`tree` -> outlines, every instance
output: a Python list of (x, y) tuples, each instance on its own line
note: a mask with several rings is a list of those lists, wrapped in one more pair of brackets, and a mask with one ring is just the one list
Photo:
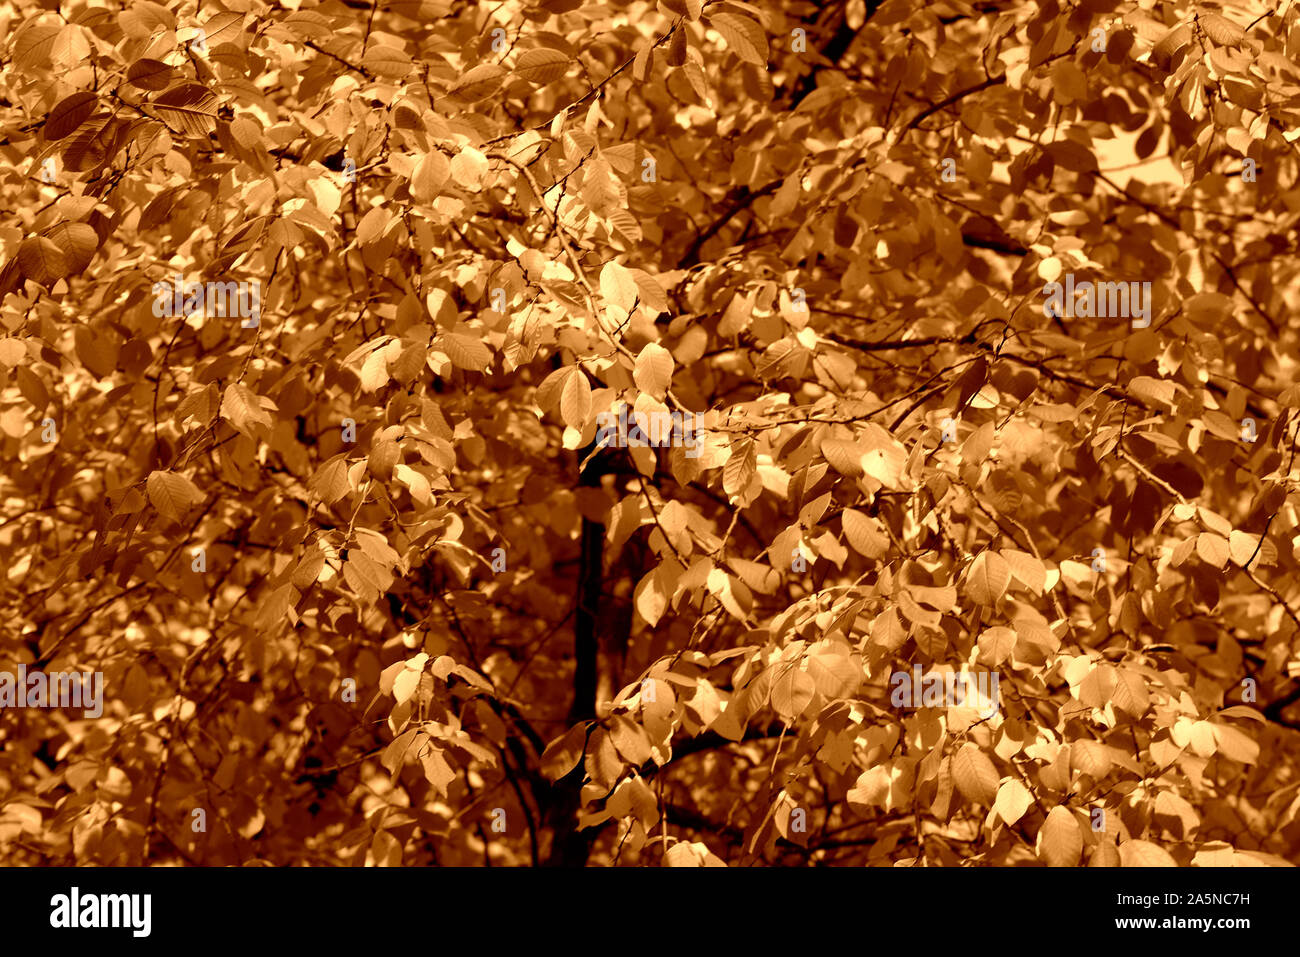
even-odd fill
[(1298, 19), (1290, 4), (980, 3), (549, 0), (190, 4), (6, 4), (2, 138), (10, 209), (0, 268), (3, 601), (8, 672), (103, 675), (103, 715), (17, 705), (0, 714), (0, 843), (9, 862), (373, 865), (1285, 864), (1300, 847), (1297, 517), (1293, 101), (1300, 79), (1286, 42)]

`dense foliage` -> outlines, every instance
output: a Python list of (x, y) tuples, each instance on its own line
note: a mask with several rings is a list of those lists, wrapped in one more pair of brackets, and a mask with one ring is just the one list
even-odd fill
[[(103, 673), (103, 715), (36, 707), (0, 709), (0, 857), (27, 864), (519, 865), (1283, 864), (1300, 850), (1300, 653), (1295, 387), (1300, 15), (1292, 5), (1133, 2), (606, 0), (209, 2), (2, 3), (0, 337), (0, 670)], [(995, 702), (900, 696), (896, 675), (996, 674)], [(637, 442), (636, 415), (655, 413), (661, 448)]]

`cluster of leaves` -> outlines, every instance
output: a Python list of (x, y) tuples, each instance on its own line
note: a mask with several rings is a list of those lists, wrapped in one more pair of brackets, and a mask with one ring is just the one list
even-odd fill
[[(702, 0), (325, 0), (5, 2), (0, 4), (0, 178), (11, 212), (0, 226), (0, 551), (0, 666), (104, 673), (104, 717), (37, 709), (0, 711), (0, 850), (10, 863), (241, 864), (1283, 864), (1300, 849), (1300, 686), (1300, 517), (1296, 510), (1296, 270), (1296, 8), (1120, 0), (985, 2)], [(1040, 287), (1060, 276), (1152, 284), (1153, 322), (1046, 316)], [(913, 666), (997, 671), (999, 709), (892, 706), (888, 678)], [(597, 448), (597, 417), (623, 404), (641, 413), (698, 412), (697, 448)], [(183, 281), (260, 283), (261, 319), (155, 312), (153, 284)], [(1167, 159), (1183, 182), (1148, 182), (1101, 163), (1128, 137), (1140, 161)]]

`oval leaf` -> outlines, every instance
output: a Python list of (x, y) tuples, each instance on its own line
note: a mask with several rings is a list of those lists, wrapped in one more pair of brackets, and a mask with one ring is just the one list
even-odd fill
[(1072, 812), (1063, 806), (1057, 806), (1052, 808), (1039, 832), (1038, 839), (1038, 853), (1040, 858), (1050, 866), (1057, 867), (1073, 867), (1078, 865), (1083, 847), (1083, 837), (1078, 821)]
[(561, 78), (569, 69), (570, 58), (558, 51), (550, 49), (533, 49), (522, 54), (516, 63), (514, 72), (527, 81), (538, 84), (546, 84)]
[(1011, 581), (1011, 568), (1007, 560), (997, 553), (985, 550), (977, 557), (968, 570), (965, 582), (965, 593), (972, 600), (979, 604), (993, 606), (1005, 593)]
[(57, 141), (71, 134), (94, 113), (98, 105), (98, 96), (91, 92), (78, 92), (64, 98), (50, 112), (42, 129), (46, 141)]
[(954, 756), (952, 765), (954, 781), (961, 792), (967, 799), (979, 804), (992, 805), (998, 792), (999, 776), (995, 766), (985, 753), (976, 744), (968, 743), (962, 746)]

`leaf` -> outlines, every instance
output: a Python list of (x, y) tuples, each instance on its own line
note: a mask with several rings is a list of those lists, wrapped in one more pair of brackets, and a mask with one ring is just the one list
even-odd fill
[(772, 679), (771, 688), (771, 705), (779, 717), (789, 725), (811, 705), (816, 693), (816, 686), (812, 676), (793, 665), (783, 664), (777, 666), (777, 672)]
[(980, 636), (978, 640), (980, 663), (993, 667), (1000, 665), (1009, 659), (1014, 651), (1017, 640), (1017, 635), (1012, 629), (998, 626), (986, 630)]
[(1070, 764), (1073, 769), (1086, 774), (1099, 781), (1110, 772), (1113, 762), (1108, 747), (1100, 742), (1081, 738), (1070, 745)]
[(588, 728), (584, 722), (576, 725), (547, 745), (541, 757), (541, 770), (548, 780), (558, 781), (579, 765), (583, 758), (587, 739)]
[(466, 146), (459, 151), (451, 160), (451, 175), (455, 182), (467, 189), (476, 190), (480, 188), (482, 181), (489, 169), (486, 154), (472, 147)]
[(1110, 664), (1095, 663), (1079, 684), (1077, 691), (1078, 701), (1091, 708), (1104, 708), (1111, 699), (1118, 680), (1118, 671)]
[(309, 488), (327, 504), (332, 504), (347, 495), (351, 490), (348, 475), (349, 466), (346, 453), (341, 453), (326, 462), (316, 470), (309, 483)]
[(906, 452), (893, 435), (881, 427), (872, 423), (862, 432), (862, 443), (865, 449), (861, 461), (863, 471), (887, 488), (898, 490), (903, 489), (902, 478), (903, 469), (906, 463)]
[(864, 474), (862, 463), (863, 451), (857, 442), (851, 439), (828, 437), (821, 441), (820, 450), (827, 461), (839, 473), (851, 478), (856, 478)]
[(1176, 395), (1176, 387), (1173, 381), (1145, 376), (1136, 376), (1128, 381), (1128, 390), (1131, 395), (1149, 404), (1171, 405)]
[(1260, 751), (1259, 743), (1242, 731), (1227, 724), (1215, 723), (1211, 725), (1218, 752), (1236, 761), (1246, 764), (1254, 764), (1258, 762)]
[(325, 556), (323, 550), (317, 545), (313, 544), (307, 550), (293, 571), (291, 582), (300, 592), (305, 592), (310, 586), (318, 581), (321, 573), (325, 566)]
[(27, 350), (22, 339), (8, 337), (0, 338), (0, 363), (11, 369), (24, 360), (27, 354)]
[(662, 401), (671, 385), (674, 363), (671, 353), (666, 349), (657, 343), (652, 342), (645, 345), (636, 359), (634, 370), (634, 380), (638, 388)]
[(293, 587), (291, 583), (286, 582), (265, 594), (260, 602), (254, 622), (254, 626), (263, 631), (275, 628), (286, 618), (293, 603)]
[(79, 325), (74, 332), (74, 341), (78, 359), (97, 378), (105, 378), (113, 373), (120, 353), (114, 346), (113, 341), (106, 336), (99, 336), (87, 326)]
[(979, 746), (972, 743), (965, 743), (953, 757), (952, 771), (956, 786), (967, 799), (975, 803), (991, 806), (997, 795), (1000, 776), (992, 762)]
[(1122, 867), (1178, 867), (1177, 863), (1167, 851), (1155, 844), (1144, 840), (1129, 840), (1119, 845), (1119, 854)]
[(633, 604), (636, 613), (651, 628), (656, 626), (667, 609), (670, 596), (665, 588), (663, 577), (656, 569), (643, 576), (634, 591)]
[(543, 48), (526, 51), (517, 59), (514, 71), (517, 75), (530, 82), (537, 84), (548, 84), (562, 77), (567, 71), (571, 62), (570, 58), (556, 50)]
[(669, 301), (663, 287), (655, 276), (640, 269), (631, 269), (632, 273), (642, 305), (660, 314), (669, 311)]
[(1246, 33), (1241, 27), (1218, 14), (1210, 12), (1198, 13), (1197, 20), (1207, 36), (1217, 44), (1227, 46), (1240, 46), (1246, 38)]
[(81, 274), (92, 260), (100, 244), (99, 236), (93, 228), (86, 223), (76, 222), (62, 222), (46, 230), (43, 235), (55, 244), (62, 255), (65, 267), (65, 276)]
[(560, 416), (563, 422), (570, 427), (580, 431), (584, 429), (591, 412), (591, 391), (590, 384), (586, 376), (579, 367), (574, 366), (564, 385), (560, 400)]
[(701, 65), (694, 60), (689, 59), (681, 66), (681, 72), (686, 78), (691, 88), (701, 103), (708, 103), (710, 99), (708, 93), (708, 82)]
[(627, 760), (632, 767), (639, 767), (652, 758), (651, 742), (644, 728), (634, 722), (625, 715), (616, 715), (611, 718), (609, 732), (614, 745), (623, 758)]
[(449, 92), (452, 97), (467, 103), (478, 102), (497, 92), (503, 80), (508, 74), (507, 70), (495, 63), (482, 63), (463, 74)]
[(392, 577), (385, 568), (372, 560), (360, 550), (350, 550), (343, 568), (345, 578), (354, 591), (365, 600), (371, 601), (376, 599), (387, 591), (392, 582)]
[(414, 744), (419, 733), (416, 729), (412, 728), (405, 731), (393, 740), (385, 749), (381, 757), (381, 765), (389, 771), (395, 782), (404, 763), (404, 758), (410, 747)]
[(889, 553), (890, 543), (879, 520), (853, 509), (845, 509), (841, 514), (842, 527), (845, 537), (852, 548), (865, 557), (872, 559), (881, 559)]
[(29, 368), (21, 366), (16, 372), (16, 378), (20, 392), (31, 404), (34, 410), (41, 411), (48, 406), (50, 399), (49, 392), (41, 377)]
[(1260, 537), (1234, 529), (1230, 532), (1228, 540), (1229, 544), (1229, 553), (1232, 561), (1239, 566), (1245, 567), (1246, 563), (1256, 554), (1257, 548), (1262, 558), (1263, 550), (1259, 547)]
[(239, 145), (247, 150), (255, 151), (264, 149), (261, 133), (261, 126), (254, 120), (245, 116), (237, 116), (230, 122), (230, 134)]
[(1156, 795), (1153, 812), (1156, 817), (1170, 819), (1169, 823), (1178, 822), (1178, 826), (1184, 835), (1190, 835), (1200, 827), (1200, 819), (1191, 804), (1173, 791), (1167, 790), (1159, 790)]
[(127, 126), (127, 121), (101, 113), (89, 118), (73, 133), (63, 141), (62, 150), (63, 165), (68, 172), (83, 172), (97, 170), (113, 159), (119, 148), (120, 134)]
[(61, 26), (39, 25), (24, 30), (13, 39), (13, 51), (14, 63), (24, 74), (46, 69), (50, 66), (50, 57), (53, 46), (61, 31)]
[(389, 377), (386, 349), (376, 349), (368, 355), (361, 367), (359, 378), (362, 388), (367, 391), (376, 391), (388, 383)]
[(170, 521), (177, 522), (194, 505), (205, 497), (188, 478), (176, 472), (164, 471), (152, 471), (147, 480), (146, 487), (148, 498), (158, 512)]
[(887, 801), (891, 790), (891, 778), (889, 768), (884, 765), (878, 765), (863, 772), (857, 779), (854, 787), (847, 792), (846, 797), (848, 803), (868, 807), (883, 807)]
[(421, 765), (426, 779), (441, 796), (446, 797), (448, 793), (448, 786), (457, 776), (445, 758), (443, 750), (431, 744), (420, 756)]
[(210, 90), (201, 84), (189, 83), (178, 86), (163, 93), (150, 104), (169, 125), (180, 128), (184, 132), (192, 136), (204, 136), (216, 130), (217, 123), (218, 97)]
[(994, 805), (994, 809), (1007, 824), (1014, 825), (1024, 814), (1034, 802), (1031, 794), (1018, 779), (1011, 778), (1001, 784), (998, 790)]
[(71, 134), (94, 113), (99, 104), (98, 95), (92, 92), (79, 92), (70, 95), (59, 101), (50, 112), (43, 127), (43, 135), (47, 141), (57, 141)]
[(183, 191), (183, 187), (171, 187), (160, 191), (148, 204), (139, 218), (138, 229), (142, 231), (154, 229), (166, 222)]
[(259, 216), (245, 222), (226, 239), (222, 247), (222, 253), (229, 255), (234, 255), (254, 249), (261, 238), (271, 220), (270, 216)]
[(841, 654), (829, 653), (817, 653), (808, 655), (807, 664), (807, 673), (812, 679), (817, 692), (827, 699), (833, 700), (844, 698), (855, 693), (862, 680), (861, 670), (855, 665), (851, 659)]
[(1196, 541), (1196, 550), (1199, 557), (1208, 563), (1218, 568), (1224, 568), (1231, 554), (1229, 540), (1220, 535), (1207, 532), (1199, 535)]
[(148, 58), (141, 58), (132, 63), (128, 69), (126, 76), (129, 83), (142, 89), (153, 91), (167, 89), (180, 75), (176, 70), (159, 60)]
[(432, 488), (429, 478), (422, 473), (403, 463), (399, 462), (394, 467), (394, 477), (408, 488), (415, 501), (425, 505), (433, 504)]
[(1011, 566), (1002, 556), (993, 551), (985, 550), (978, 555), (967, 571), (964, 586), (965, 594), (973, 601), (980, 605), (994, 606), (1006, 592), (1010, 584), (1011, 576)]
[(69, 23), (63, 27), (51, 48), (51, 58), (53, 63), (66, 68), (76, 66), (89, 57), (91, 48), (83, 27), (74, 23)]
[(605, 264), (600, 275), (600, 290), (603, 297), (610, 303), (625, 311), (630, 311), (638, 293), (636, 283), (630, 271), (624, 266), (616, 262), (612, 261)]
[(228, 420), (237, 430), (251, 437), (255, 437), (250, 426), (261, 425), (271, 429), (273, 422), (268, 412), (262, 408), (259, 397), (240, 382), (231, 382), (224, 392), (219, 415)]
[(1088, 98), (1088, 89), (1087, 78), (1082, 69), (1070, 60), (1059, 60), (1053, 66), (1051, 73), (1053, 88), (1059, 102), (1064, 103), (1085, 102)]
[(481, 339), (461, 333), (445, 333), (436, 337), (431, 348), (442, 349), (457, 368), (483, 373), (492, 363), (492, 353)]
[(68, 274), (69, 267), (66, 256), (57, 244), (50, 237), (39, 236), (26, 239), (18, 246), (17, 261), (24, 276), (44, 286), (52, 286), (55, 282)]
[(1217, 714), (1222, 717), (1238, 717), (1247, 718), (1264, 724), (1267, 720), (1259, 711), (1244, 705), (1236, 705), (1221, 710)]
[(373, 242), (381, 237), (392, 223), (392, 215), (380, 205), (373, 208), (363, 216), (357, 227), (357, 242), (364, 246)]
[(412, 71), (412, 57), (402, 49), (394, 46), (375, 45), (368, 49), (361, 62), (363, 67), (381, 77), (391, 80), (399, 80), (404, 78)]
[(203, 23), (204, 43), (210, 48), (214, 48), (223, 43), (235, 43), (238, 39), (242, 32), (242, 23), (244, 14), (232, 11), (222, 11), (215, 14)]
[(664, 856), (663, 866), (670, 867), (725, 867), (726, 863), (709, 851), (706, 845), (701, 842), (689, 842), (679, 841), (672, 845)]
[(538, 385), (535, 394), (535, 400), (539, 408), (546, 412), (558, 412), (560, 398), (562, 394), (563, 388), (572, 372), (573, 367), (561, 365), (548, 374)]
[(1076, 173), (1087, 173), (1096, 171), (1098, 167), (1097, 157), (1093, 151), (1073, 140), (1062, 139), (1051, 143), (1045, 147), (1045, 151), (1058, 166)]
[(1029, 554), (1012, 549), (1000, 549), (998, 554), (1007, 560), (1014, 578), (1038, 595), (1042, 595), (1046, 587), (1047, 570), (1043, 562)]
[(1116, 669), (1114, 688), (1110, 695), (1115, 707), (1135, 718), (1145, 715), (1150, 705), (1149, 689), (1142, 675), (1130, 669), (1121, 667)]
[(1152, 59), (1163, 69), (1167, 71), (1172, 69), (1174, 55), (1189, 44), (1192, 39), (1192, 29), (1186, 22), (1171, 28), (1159, 42), (1152, 48)]
[[(418, 202), (425, 203), (432, 202), (439, 194), (450, 176), (451, 170), (450, 160), (439, 150), (434, 149), (426, 153), (417, 164), (411, 176), (411, 194)], [(381, 207), (377, 207), (371, 212), (378, 212)]]
[(420, 681), (422, 671), (407, 667), (398, 673), (394, 680), (392, 692), (397, 704), (401, 704), (410, 699), (417, 689)]
[(1073, 813), (1065, 807), (1059, 805), (1051, 809), (1038, 834), (1038, 853), (1040, 858), (1051, 867), (1073, 867), (1079, 864), (1083, 848), (1083, 837), (1079, 822)]
[(362, 552), (378, 563), (388, 568), (392, 568), (400, 564), (401, 560), (400, 555), (389, 543), (384, 535), (372, 529), (361, 527), (356, 529), (357, 542)]
[(734, 442), (730, 450), (730, 456), (724, 468), (723, 482), (724, 490), (730, 496), (737, 496), (743, 493), (750, 485), (757, 469), (755, 448), (753, 440), (746, 437)]
[(768, 54), (768, 42), (767, 37), (761, 25), (750, 17), (729, 13), (719, 13), (710, 16), (709, 23), (724, 39), (729, 47), (744, 61), (766, 69)]

